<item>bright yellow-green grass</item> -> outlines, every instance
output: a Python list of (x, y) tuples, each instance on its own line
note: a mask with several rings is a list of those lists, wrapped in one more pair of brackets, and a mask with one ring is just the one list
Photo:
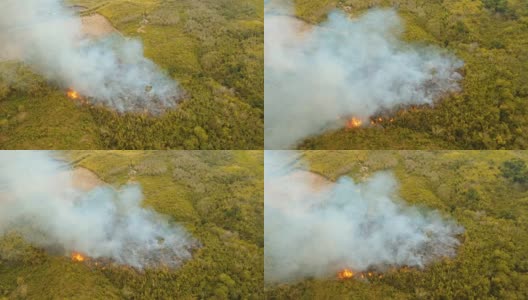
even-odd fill
[(51, 255), (28, 244), (15, 232), (0, 238), (0, 299), (263, 299), (263, 156), (261, 151), (72, 151), (56, 153), (56, 155), (71, 161), (73, 165), (86, 168), (94, 172), (104, 181), (117, 187), (133, 180), (141, 184), (145, 197), (144, 205), (170, 217), (173, 221), (181, 223), (203, 246), (179, 270), (147, 270), (143, 273), (118, 267), (95, 268), (79, 263), (72, 262), (69, 257)]
[[(301, 158), (310, 165), (310, 169), (334, 181), (341, 176), (350, 176), (360, 181), (378, 171), (392, 171), (399, 182), (399, 196), (408, 203), (437, 210), (446, 217), (452, 218), (465, 228), (465, 233), (460, 236), (461, 244), (454, 259), (445, 259), (426, 266), (423, 270), (418, 269), (390, 271), (382, 278), (369, 281), (353, 280), (341, 281), (334, 278), (322, 279), (308, 279), (292, 284), (265, 286), (267, 299), (528, 299), (528, 152), (504, 151), (304, 151)], [(523, 167), (507, 169), (507, 165), (512, 162)]]
[(528, 142), (528, 3), (524, 0), (364, 0), (324, 0), (319, 1), (295, 0), (296, 12), (299, 17), (311, 23), (322, 23), (331, 9), (343, 9), (353, 16), (358, 16), (373, 7), (394, 7), (405, 22), (404, 39), (410, 42), (438, 46), (454, 54), (466, 63), (461, 71), (465, 79), (461, 82), (462, 92), (442, 98), (436, 106), (413, 111), (394, 112), (395, 122), (383, 124), (383, 128), (364, 128), (348, 131), (343, 129), (308, 138), (299, 147), (303, 149), (471, 149), (526, 149)]
[[(99, 13), (104, 16), (125, 36), (140, 39), (144, 44), (146, 56), (150, 58), (180, 84), (189, 96), (178, 108), (158, 117), (131, 114), (120, 115), (105, 109), (78, 106), (67, 99), (64, 92), (53, 82), (46, 81), (27, 66), (13, 62), (0, 63), (0, 74), (9, 74), (0, 79), (0, 148), (15, 149), (262, 149), (263, 143), (263, 2), (259, 0), (191, 0), (68, 0), (69, 4), (83, 5), (88, 9), (83, 14)], [(148, 19), (148, 24), (138, 31), (144, 18)]]

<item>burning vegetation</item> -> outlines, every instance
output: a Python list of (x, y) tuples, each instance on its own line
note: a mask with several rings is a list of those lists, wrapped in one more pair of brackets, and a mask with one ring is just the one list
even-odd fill
[(349, 269), (346, 269), (346, 268), (340, 271), (339, 271), (337, 275), (339, 279), (343, 280), (345, 279), (349, 279), (353, 277), (354, 276), (354, 272)]
[[(370, 120), (369, 124), (372, 126), (380, 125), (384, 125), (392, 123), (395, 121), (395, 117), (386, 117), (378, 116), (376, 117), (371, 117)], [(346, 120), (346, 122), (345, 126), (347, 130), (349, 130), (362, 127), (365, 123), (360, 119), (356, 117), (352, 117), (352, 118)]]
[(84, 262), (86, 259), (86, 257), (82, 254), (79, 252), (72, 252), (71, 255), (71, 260), (74, 262)]
[(89, 104), (89, 99), (81, 95), (79, 92), (72, 88), (70, 88), (66, 90), (66, 95), (68, 98), (69, 99), (81, 105), (85, 105)]
[[(116, 258), (104, 256), (92, 257), (85, 253), (77, 251), (72, 251), (69, 256), (73, 263), (82, 263), (92, 268), (99, 268), (103, 269), (110, 268), (116, 268), (132, 270), (139, 272), (143, 272), (144, 269), (160, 269), (171, 270), (180, 267), (184, 260), (179, 254), (172, 252), (172, 250), (168, 248), (160, 248), (162, 249), (153, 250), (141, 254), (140, 256), (144, 258), (140, 265), (134, 263), (134, 261), (128, 262), (124, 261), (120, 261)], [(185, 247), (188, 252), (191, 253), (197, 248), (201, 246), (198, 242), (192, 244)], [(126, 251), (123, 255), (128, 257), (127, 252), (131, 258), (139, 253), (130, 253)]]
[(370, 271), (364, 272), (354, 272), (350, 269), (346, 268), (344, 269), (343, 269), (337, 273), (337, 278), (340, 280), (346, 280), (354, 278), (361, 279), (379, 279), (383, 278), (383, 274), (381, 274), (377, 272)]
[(392, 117), (386, 117), (388, 118), (381, 117), (377, 117), (375, 118), (371, 118), (370, 123), (372, 125), (381, 125), (389, 123), (393, 123), (395, 119)]
[(355, 272), (351, 269), (347, 268), (343, 268), (343, 269), (337, 272), (337, 278), (340, 280), (346, 280), (354, 278), (364, 280), (380, 279), (384, 278), (384, 273), (407, 273), (417, 269), (416, 268), (405, 266), (395, 267), (397, 266), (387, 266), (383, 268), (383, 274), (380, 270), (376, 271), (374, 269), (370, 269), (362, 272)]
[[(161, 102), (165, 101), (169, 101), (172, 103), (171, 107), (173, 107), (180, 101), (189, 97), (189, 95), (182, 91), (177, 95), (168, 98), (164, 100), (148, 93), (152, 90), (152, 86), (146, 86), (145, 89), (146, 96), (138, 98), (132, 95), (124, 96), (120, 98), (115, 98), (121, 101), (132, 101), (127, 109), (117, 109), (117, 111), (123, 113), (127, 112), (157, 116), (166, 111), (167, 106)], [(85, 95), (81, 95), (78, 91), (72, 88), (68, 88), (65, 92), (68, 99), (72, 100), (81, 105), (100, 106), (108, 109), (115, 110), (115, 107), (104, 102)], [(149, 105), (149, 110), (144, 106)]]
[(352, 118), (346, 121), (346, 127), (347, 129), (351, 129), (361, 127), (361, 126), (363, 123), (360, 119), (353, 117)]
[(340, 120), (344, 120), (346, 130), (351, 130), (357, 128), (371, 126), (379, 126), (384, 127), (393, 124), (398, 119), (403, 119), (408, 113), (412, 113), (419, 112), (432, 107), (428, 105), (409, 105), (396, 110), (384, 111), (377, 114), (368, 118), (361, 118), (354, 116), (349, 116)]
[(69, 99), (76, 100), (80, 98), (79, 93), (71, 88), (67, 90), (67, 96)]

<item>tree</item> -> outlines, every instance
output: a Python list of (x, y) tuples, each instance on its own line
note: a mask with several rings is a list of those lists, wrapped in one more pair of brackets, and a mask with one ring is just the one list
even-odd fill
[(507, 0), (482, 0), (483, 3), (486, 8), (494, 12), (500, 13), (504, 13), (507, 12), (508, 8), (507, 5)]
[(515, 183), (524, 184), (528, 183), (528, 172), (526, 164), (523, 160), (515, 158), (504, 162), (500, 168), (503, 177), (504, 177)]

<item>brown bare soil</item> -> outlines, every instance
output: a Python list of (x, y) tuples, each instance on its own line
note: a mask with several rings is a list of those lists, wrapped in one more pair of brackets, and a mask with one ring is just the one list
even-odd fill
[(78, 167), (72, 171), (72, 179), (74, 187), (75, 187), (84, 191), (87, 191), (99, 186), (105, 185), (105, 182), (100, 179), (96, 174), (86, 168)]
[(333, 182), (322, 176), (318, 174), (308, 171), (300, 170), (295, 172), (289, 176), (292, 181), (301, 182), (306, 182), (314, 192), (318, 192), (328, 188), (333, 184)]
[(85, 16), (81, 18), (82, 26), (82, 31), (85, 36), (89, 38), (100, 38), (114, 33), (118, 33), (117, 29), (115, 29), (108, 19), (103, 16), (99, 14), (92, 14), (94, 15)]

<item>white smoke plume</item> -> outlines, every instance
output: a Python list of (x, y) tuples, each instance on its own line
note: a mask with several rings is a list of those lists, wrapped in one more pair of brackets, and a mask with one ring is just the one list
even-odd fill
[(336, 182), (317, 180), (316, 176), (291, 162), (298, 159), (295, 154), (278, 151), (266, 151), (265, 158), (265, 279), (267, 283), (290, 282), (307, 278), (320, 278), (335, 276), (337, 272), (345, 268), (358, 272), (374, 270), (382, 272), (391, 267), (407, 266), (420, 268), (437, 259), (454, 256), (459, 242), (456, 236), (463, 232), (463, 228), (452, 221), (444, 219), (438, 212), (428, 209), (409, 205), (397, 197), (397, 183), (393, 175), (385, 172), (377, 173), (363, 182), (356, 182), (348, 177), (342, 177)]
[(139, 185), (127, 185), (117, 190), (108, 186), (97, 187), (88, 191), (77, 188), (72, 181), (71, 166), (53, 158), (51, 154), (43, 151), (30, 152), (26, 151), (1, 151), (0, 156), (0, 237), (8, 232), (14, 231), (22, 234), (25, 239), (36, 246), (63, 252), (67, 254), (76, 251), (95, 259), (109, 259), (119, 264), (125, 264), (139, 269), (161, 267), (175, 268), (191, 257), (191, 250), (198, 244), (181, 225), (171, 223), (168, 219), (152, 210), (141, 206), (143, 197)]
[(309, 136), (318, 134), (326, 130), (343, 127), (345, 122), (339, 118), (357, 117), (368, 124), (368, 118), (379, 112), (407, 105), (433, 104), (443, 94), (460, 90), (458, 82), (462, 77), (457, 71), (464, 63), (458, 59), (436, 48), (407, 43), (399, 39), (404, 27), (396, 12), (392, 10), (373, 9), (356, 19), (352, 19), (344, 13), (336, 10), (329, 14), (328, 20), (317, 26), (309, 25), (293, 17), (289, 7), (274, 2), (267, 7), (265, 18), (265, 148), (270, 149), (290, 149)]
[(183, 96), (178, 84), (161, 71), (152, 61), (144, 57), (142, 44), (137, 40), (124, 38), (118, 34), (98, 39), (91, 39), (84, 36), (80, 17), (60, 0), (3, 0), (0, 4), (0, 53), (16, 53), (16, 57), (50, 80), (67, 88), (73, 88), (94, 104), (102, 104), (120, 112), (137, 111), (146, 111), (157, 114), (162, 112), (167, 108), (175, 107), (176, 103)]

